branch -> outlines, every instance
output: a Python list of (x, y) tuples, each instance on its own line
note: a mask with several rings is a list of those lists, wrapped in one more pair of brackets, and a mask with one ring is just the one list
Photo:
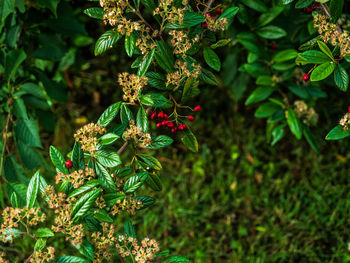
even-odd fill
[(211, 6), (214, 2), (216, 0), (209, 0), (206, 5), (206, 7), (204, 11), (204, 13), (207, 13), (211, 7)]
[(126, 141), (120, 148), (117, 152), (118, 155), (121, 155), (125, 150), (128, 145), (128, 141)]

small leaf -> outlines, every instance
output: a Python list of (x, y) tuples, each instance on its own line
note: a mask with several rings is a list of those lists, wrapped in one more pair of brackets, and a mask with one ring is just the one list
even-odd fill
[(338, 125), (332, 129), (327, 135), (325, 139), (328, 140), (336, 140), (343, 139), (349, 136), (350, 136), (350, 131), (349, 129), (345, 130), (343, 126), (339, 125)]
[(331, 22), (336, 23), (340, 17), (341, 16), (344, 4), (344, 0), (331, 0), (330, 3), (329, 7), (331, 15)]
[(100, 150), (96, 152), (95, 155), (96, 158), (99, 163), (106, 167), (115, 167), (121, 165), (122, 162), (121, 161), (120, 157), (116, 152), (108, 150)]
[(146, 179), (148, 175), (148, 173), (146, 172), (141, 172), (143, 173), (136, 174), (128, 179), (124, 185), (124, 191), (126, 194), (130, 194), (133, 193), (141, 187)]
[(339, 89), (345, 92), (348, 89), (349, 85), (349, 76), (345, 69), (339, 64), (338, 63), (334, 71), (334, 79), (336, 84)]
[(139, 162), (140, 162), (144, 163), (146, 167), (157, 170), (161, 170), (162, 168), (161, 163), (154, 157), (150, 155), (146, 154), (137, 154), (136, 156)]
[(118, 190), (117, 189), (113, 180), (113, 179), (109, 173), (103, 165), (98, 162), (96, 162), (95, 165), (95, 170), (98, 177), (101, 182), (102, 180), (102, 187), (108, 191), (110, 192), (114, 192)]
[(32, 177), (28, 185), (26, 197), (26, 205), (29, 209), (33, 207), (37, 198), (40, 182), (39, 175), (40, 177), (40, 173), (38, 170)]
[[(16, 73), (17, 69), (27, 57), (26, 54), (23, 49), (15, 49), (10, 51), (6, 54), (5, 61), (5, 80), (7, 81), (11, 80), (15, 73)], [(0, 7), (1, 9), (1, 5)]]
[(79, 195), (83, 193), (92, 189), (93, 188), (98, 186), (102, 184), (102, 182), (100, 180), (94, 179), (87, 182), (83, 185), (80, 187), (76, 189), (68, 195), (68, 198), (74, 197)]
[(154, 137), (153, 136), (151, 145), (150, 145), (145, 148), (152, 149), (159, 149), (167, 146), (173, 143), (173, 139), (165, 135), (159, 135), (161, 136)]
[(93, 18), (100, 19), (102, 20), (105, 13), (106, 12), (102, 9), (104, 8), (97, 7), (93, 7), (91, 8), (86, 9), (85, 8), (84, 13), (87, 15)]
[(326, 63), (331, 61), (331, 60), (327, 55), (322, 52), (314, 50), (308, 50), (310, 51), (306, 51), (301, 54), (299, 54), (299, 57), (303, 59), (308, 62), (316, 64), (321, 64)]
[(54, 236), (54, 234), (52, 230), (48, 228), (40, 228), (38, 229), (34, 232), (35, 236), (41, 238), (46, 237), (50, 237)]
[(217, 71), (220, 71), (221, 67), (221, 63), (219, 58), (215, 52), (211, 49), (208, 47), (204, 47), (203, 53), (204, 57), (205, 60), (208, 65), (212, 68)]
[(334, 70), (336, 66), (336, 64), (332, 61), (330, 62), (324, 63), (315, 68), (312, 72), (310, 77), (311, 81), (319, 81), (324, 79), (328, 77)]
[(134, 120), (134, 118), (133, 114), (129, 108), (128, 107), (126, 103), (123, 103), (121, 106), (120, 116), (122, 123), (123, 124), (124, 124), (128, 125), (131, 120)]
[(100, 193), (101, 189), (96, 189), (87, 193), (78, 199), (72, 209), (71, 214), (73, 218), (73, 221), (78, 218), (84, 216), (90, 209), (94, 204)]
[(181, 140), (185, 146), (189, 149), (194, 152), (198, 152), (198, 143), (196, 138), (194, 134), (188, 129), (183, 132), (184, 134), (184, 135), (181, 139)]
[(83, 258), (74, 256), (61, 256), (57, 258), (50, 262), (51, 263), (89, 263), (89, 261)]
[(185, 12), (183, 19), (183, 21), (181, 24), (177, 24), (169, 23), (165, 25), (165, 28), (170, 29), (179, 29), (191, 27), (195, 26), (201, 23), (205, 18), (202, 14), (194, 12)]
[(188, 78), (185, 83), (183, 90), (181, 101), (181, 104), (185, 103), (185, 102), (199, 93), (199, 88), (198, 90), (199, 82), (199, 81), (193, 78)]
[(84, 157), (84, 153), (79, 142), (75, 141), (72, 153), (72, 159), (71, 157), (73, 164), (73, 169), (76, 170), (84, 169), (85, 167)]
[(55, 147), (54, 146), (50, 146), (50, 157), (52, 162), (57, 169), (61, 172), (65, 174), (68, 174), (69, 172), (66, 166), (65, 165), (65, 160), (63, 156), (59, 150)]
[(136, 237), (136, 233), (134, 228), (130, 220), (127, 220), (124, 225), (125, 234), (129, 237), (137, 238)]
[(132, 56), (134, 52), (136, 39), (135, 35), (131, 33), (128, 37), (128, 35), (125, 36), (125, 50), (128, 56), (131, 57), (132, 57)]
[(121, 137), (113, 133), (108, 133), (106, 134), (105, 134), (98, 139), (99, 143), (102, 145), (109, 145), (113, 143)]
[(139, 196), (135, 198), (135, 200), (139, 200), (143, 203), (143, 207), (141, 209), (152, 206), (155, 202), (155, 198), (147, 196)]
[(276, 89), (277, 88), (271, 87), (266, 86), (264, 87), (259, 87), (253, 91), (251, 95), (248, 98), (245, 103), (245, 105), (247, 105), (259, 102), (264, 100), (270, 96)]
[(138, 70), (137, 75), (140, 76), (144, 76), (146, 73), (153, 59), (153, 57), (155, 53), (155, 49), (153, 49), (153, 50), (149, 52), (141, 63), (141, 64)]
[(309, 127), (304, 125), (304, 128), (303, 132), (304, 136), (311, 147), (316, 153), (320, 153), (320, 151), (319, 147), (318, 142), (314, 134), (310, 131)]
[(276, 54), (274, 57), (274, 61), (277, 62), (284, 62), (293, 59), (297, 57), (298, 53), (296, 50), (292, 49), (287, 49), (282, 51), (281, 51), (277, 53)]
[(278, 39), (286, 36), (287, 34), (287, 32), (283, 29), (279, 27), (271, 25), (265, 27), (261, 28), (260, 28), (256, 31), (259, 36), (266, 39)]
[(322, 52), (324, 53), (330, 58), (334, 61), (334, 59), (333, 55), (331, 51), (328, 47), (324, 42), (318, 40), (317, 43)]
[(118, 41), (121, 37), (121, 36), (118, 32), (113, 30), (109, 30), (100, 36), (96, 43), (94, 52), (96, 56), (103, 53), (114, 46)]
[(233, 17), (238, 13), (239, 9), (238, 7), (231, 7), (227, 9), (223, 12), (223, 13), (219, 18), (219, 19), (224, 18), (231, 18)]
[(148, 119), (147, 114), (144, 108), (142, 107), (140, 107), (137, 114), (136, 121), (136, 125), (141, 128), (141, 129), (143, 132), (148, 133)]
[(260, 118), (266, 118), (271, 116), (276, 112), (282, 108), (280, 106), (276, 104), (271, 102), (267, 102), (259, 106), (255, 113), (255, 117)]
[(161, 191), (162, 189), (162, 184), (160, 179), (157, 173), (158, 172), (154, 172), (156, 171), (148, 173), (148, 177), (147, 177), (145, 182), (149, 187), (155, 191)]
[(105, 127), (112, 122), (112, 121), (118, 113), (121, 105), (121, 102), (117, 102), (108, 107), (102, 114), (99, 118), (97, 122), (99, 124)]
[(30, 146), (38, 147), (42, 147), (41, 142), (40, 144), (39, 130), (38, 126), (35, 120), (24, 119), (20, 119), (16, 121), (15, 129), (16, 135), (16, 137), (20, 139), (26, 144)]
[(287, 113), (287, 122), (290, 128), (291, 132), (295, 135), (298, 140), (301, 139), (302, 135), (302, 129), (300, 121), (295, 112), (293, 109), (289, 108)]
[(159, 66), (163, 69), (168, 73), (170, 73), (174, 71), (174, 67), (175, 63), (173, 54), (171, 48), (163, 41), (156, 41), (157, 45), (157, 50), (155, 53), (155, 58)]

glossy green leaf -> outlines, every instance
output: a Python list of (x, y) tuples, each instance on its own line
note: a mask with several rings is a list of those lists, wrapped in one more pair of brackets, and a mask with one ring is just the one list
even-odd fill
[(128, 125), (131, 120), (134, 120), (134, 118), (133, 114), (129, 108), (128, 108), (127, 104), (123, 103), (121, 106), (120, 117), (123, 124), (127, 124)]
[(349, 136), (350, 136), (350, 130), (348, 129), (344, 129), (344, 127), (340, 125), (338, 125), (332, 129), (327, 135), (325, 139), (328, 140), (336, 140), (343, 139)]
[(76, 189), (68, 195), (68, 198), (74, 197), (79, 195), (96, 187), (102, 184), (102, 182), (100, 180), (94, 179), (87, 182), (83, 185)]
[(65, 160), (63, 156), (59, 150), (55, 147), (54, 146), (50, 146), (50, 157), (52, 162), (56, 168), (60, 171), (65, 174), (68, 174), (69, 172), (66, 166), (65, 165)]
[(220, 71), (221, 67), (221, 63), (219, 58), (217, 54), (210, 48), (208, 47), (204, 47), (203, 53), (205, 61), (210, 67), (217, 71)]
[(342, 14), (344, 4), (344, 0), (331, 0), (329, 6), (329, 8), (331, 16), (331, 22), (336, 23)]
[(108, 107), (102, 114), (99, 118), (97, 122), (99, 124), (105, 127), (109, 125), (113, 120), (118, 113), (121, 105), (121, 102), (117, 102)]
[(320, 150), (318, 142), (314, 134), (313, 134), (308, 126), (304, 125), (304, 127), (303, 132), (304, 136), (311, 147), (316, 153), (320, 153)]
[(174, 71), (175, 60), (173, 55), (172, 50), (164, 41), (156, 41), (157, 45), (157, 48), (155, 54), (155, 58), (159, 66), (163, 69), (168, 73), (170, 73)]
[[(23, 49), (15, 49), (10, 51), (6, 54), (5, 61), (5, 80), (8, 81), (12, 79), (18, 68), (23, 62), (26, 58), (27, 56)], [(0, 7), (1, 9), (1, 5), (0, 3)], [(6, 1), (8, 0), (3, 0)]]
[(126, 35), (125, 38), (125, 50), (128, 56), (131, 57), (133, 55), (135, 47), (136, 39), (135, 35), (133, 34), (129, 34), (131, 35)]
[(93, 7), (91, 8), (86, 9), (85, 8), (84, 13), (87, 15), (93, 18), (100, 19), (102, 20), (105, 13), (106, 12), (102, 9), (104, 8), (97, 7)]
[(296, 137), (298, 140), (301, 139), (302, 135), (302, 127), (300, 121), (295, 112), (293, 109), (289, 108), (287, 113), (287, 122), (291, 131)]
[(188, 78), (185, 83), (183, 90), (181, 101), (181, 104), (183, 104), (188, 100), (193, 97), (199, 94), (199, 88), (198, 90), (199, 82), (199, 81), (193, 78)]
[(102, 187), (108, 191), (111, 192), (115, 192), (117, 189), (113, 180), (113, 179), (107, 170), (103, 165), (98, 162), (96, 162), (95, 165), (95, 170), (99, 180), (102, 182)]
[(54, 236), (54, 235), (53, 231), (49, 228), (38, 228), (34, 233), (36, 237), (42, 238), (45, 237), (50, 237)]
[(332, 74), (335, 69), (336, 65), (333, 61), (325, 63), (324, 63), (315, 68), (312, 72), (310, 77), (311, 81), (318, 81), (322, 80), (326, 78), (331, 74)]
[(152, 169), (158, 170), (162, 169), (162, 166), (160, 162), (154, 157), (150, 155), (146, 154), (137, 154), (136, 156), (138, 160), (139, 161), (143, 163), (148, 167)]
[(300, 54), (299, 53), (299, 57), (303, 59), (308, 62), (316, 64), (321, 64), (326, 63), (331, 61), (331, 60), (327, 55), (322, 52), (315, 50), (308, 50), (310, 51), (306, 51)]
[(84, 153), (79, 142), (75, 141), (72, 153), (72, 159), (71, 157), (73, 164), (73, 169), (76, 170), (84, 169), (85, 167), (84, 157)]
[(187, 12), (184, 14), (183, 23), (179, 24), (177, 24), (169, 23), (165, 25), (165, 28), (170, 29), (181, 29), (195, 26), (199, 24), (205, 19), (203, 15), (199, 13), (195, 12)]
[(328, 47), (324, 42), (318, 40), (317, 43), (322, 52), (324, 53), (330, 58), (334, 61), (334, 59), (333, 55), (331, 51)]
[(296, 58), (298, 54), (296, 50), (292, 49), (285, 49), (287, 50), (280, 51), (277, 53), (276, 54), (273, 59), (274, 59), (275, 62), (283, 62)]
[(145, 181), (146, 185), (148, 186), (155, 191), (161, 191), (162, 189), (162, 184), (160, 179), (157, 173), (157, 172), (153, 171), (155, 172), (150, 172), (149, 171), (148, 176)]
[(39, 180), (40, 173), (38, 170), (32, 177), (28, 185), (26, 196), (26, 205), (28, 208), (32, 208), (34, 205), (37, 198), (38, 190), (39, 192), (40, 178)]
[(152, 206), (155, 202), (155, 198), (147, 196), (139, 196), (135, 198), (135, 200), (139, 200), (143, 203), (143, 207), (141, 209)]
[(119, 32), (113, 30), (109, 30), (100, 36), (101, 37), (97, 40), (94, 51), (95, 56), (96, 56), (103, 53), (113, 47), (118, 41), (121, 37), (120, 33), (117, 33)]
[(113, 133), (108, 133), (106, 134), (105, 134), (98, 139), (98, 140), (101, 145), (109, 145), (115, 142), (116, 141), (121, 137)]
[(136, 125), (141, 128), (142, 131), (146, 133), (148, 133), (148, 119), (147, 114), (144, 108), (142, 107), (140, 107), (137, 114), (136, 119)]
[(138, 70), (137, 75), (140, 76), (144, 76), (146, 73), (153, 59), (155, 53), (155, 49), (154, 49), (148, 53), (141, 63), (141, 64)]
[(124, 185), (124, 189), (123, 187), (125, 193), (128, 194), (134, 193), (136, 191), (141, 187), (148, 176), (148, 173), (146, 172), (141, 172), (143, 173), (136, 174), (132, 176), (128, 179)]
[(181, 140), (185, 146), (189, 149), (194, 152), (198, 152), (198, 142), (194, 134), (188, 129), (184, 131), (183, 132), (184, 136), (181, 139)]
[(96, 152), (95, 155), (96, 158), (99, 163), (106, 167), (115, 167), (121, 165), (122, 162), (121, 161), (120, 157), (116, 152), (108, 150), (100, 150)]
[(286, 36), (287, 34), (287, 32), (283, 29), (279, 27), (271, 25), (270, 25), (258, 29), (256, 32), (260, 37), (267, 39), (278, 39)]
[(345, 69), (339, 64), (337, 64), (335, 69), (334, 72), (334, 77), (335, 83), (339, 89), (345, 92), (348, 89), (349, 85), (349, 76)]
[(159, 135), (161, 136), (154, 137), (153, 136), (151, 145), (150, 145), (145, 148), (152, 149), (159, 149), (167, 146), (173, 143), (173, 139), (168, 136), (164, 135)]
[(268, 98), (276, 89), (277, 88), (271, 87), (266, 86), (264, 87), (259, 87), (253, 91), (251, 95), (248, 98), (245, 103), (245, 105), (247, 105), (259, 102), (264, 100)]
[(278, 105), (274, 103), (270, 102), (267, 102), (261, 105), (260, 105), (256, 111), (254, 116), (257, 118), (266, 118), (271, 116), (276, 112), (282, 108)]
[(124, 225), (124, 230), (126, 235), (131, 237), (136, 238), (136, 233), (134, 228), (130, 220), (127, 220)]
[(73, 220), (78, 219), (78, 218), (83, 216), (89, 211), (91, 207), (93, 207), (95, 202), (98, 197), (101, 190), (102, 189), (94, 189), (96, 190), (92, 190), (79, 198), (76, 202), (71, 211), (71, 213)]
[(42, 147), (41, 142), (40, 144), (39, 130), (38, 126), (35, 120), (23, 119), (18, 119), (16, 122), (15, 128), (14, 128), (16, 135), (16, 137), (23, 141), (26, 144), (30, 146), (38, 147)]

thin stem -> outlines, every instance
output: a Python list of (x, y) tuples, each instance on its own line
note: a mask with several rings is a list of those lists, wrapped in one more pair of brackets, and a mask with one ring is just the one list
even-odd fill
[(125, 151), (125, 150), (128, 145), (128, 141), (126, 141), (120, 148), (117, 152), (119, 156), (120, 155)]
[(214, 2), (216, 0), (209, 0), (206, 5), (206, 7), (204, 11), (204, 13), (207, 13), (211, 7), (211, 6)]
[(0, 165), (0, 177), (3, 177), (4, 180), (6, 181), (6, 180), (2, 175), (3, 166), (4, 162), (5, 153), (7, 141), (7, 135), (9, 127), (9, 123), (11, 118), (11, 112), (12, 102), (12, 98), (10, 98), (8, 102), (9, 110), (9, 111), (6, 122), (5, 128), (3, 132), (4, 132), (4, 140), (2, 150)]

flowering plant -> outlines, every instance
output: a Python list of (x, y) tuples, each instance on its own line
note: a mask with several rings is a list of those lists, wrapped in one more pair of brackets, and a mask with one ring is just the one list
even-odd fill
[[(7, 262), (5, 258), (19, 258), (27, 262), (116, 262), (148, 262), (160, 260), (168, 262), (189, 262), (186, 258), (170, 255), (168, 250), (160, 251), (158, 242), (146, 237), (142, 239), (137, 237), (131, 218), (136, 212), (151, 207), (155, 202), (155, 198), (147, 195), (138, 195), (138, 190), (144, 186), (154, 191), (162, 191), (161, 176), (162, 166), (152, 151), (170, 145), (178, 135), (185, 146), (195, 152), (199, 150), (197, 140), (189, 124), (195, 120), (194, 114), (202, 110), (200, 104), (193, 107), (187, 104), (200, 92), (199, 84), (217, 85), (216, 77), (211, 71), (201, 66), (198, 59), (203, 55), (206, 65), (219, 72), (222, 64), (214, 49), (227, 44), (227, 41), (217, 40), (216, 32), (227, 28), (238, 11), (238, 7), (214, 6), (211, 0), (208, 4), (197, 1), (195, 5), (186, 1), (162, 0), (157, 5), (151, 0), (134, 1), (100, 0), (100, 7), (92, 7), (84, 11), (88, 16), (101, 19), (112, 27), (98, 39), (95, 48), (95, 55), (100, 54), (117, 45), (118, 41), (123, 38), (125, 50), (129, 57), (136, 57), (129, 72), (119, 73), (118, 82), (124, 92), (123, 101), (116, 102), (106, 109), (95, 123), (86, 124), (74, 134), (75, 142), (72, 151), (65, 156), (54, 146), (50, 146), (50, 157), (56, 170), (55, 185), (48, 184), (38, 170), (31, 179), (27, 187), (22, 184), (10, 183), (6, 194), (12, 206), (5, 208), (2, 212), (0, 231), (0, 239), (8, 246), (1, 255), (1, 262)], [(128, 215), (123, 228), (115, 224), (120, 214)], [(24, 237), (36, 241), (33, 247), (30, 242), (24, 246), (20, 246), (19, 237)], [(55, 249), (55, 245), (61, 242), (68, 244), (63, 251)], [(120, 156), (130, 148), (131, 160), (126, 160)], [(152, 21), (146, 20), (140, 10), (152, 17)], [(168, 135), (154, 135), (158, 130)], [(28, 255), (26, 253), (29, 246), (34, 250)]]

